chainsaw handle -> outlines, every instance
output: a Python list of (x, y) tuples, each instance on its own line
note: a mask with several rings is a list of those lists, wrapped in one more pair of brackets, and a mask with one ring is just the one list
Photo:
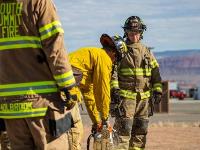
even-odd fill
[(89, 150), (90, 146), (90, 139), (95, 136), (94, 135), (92, 132), (87, 139), (87, 150)]

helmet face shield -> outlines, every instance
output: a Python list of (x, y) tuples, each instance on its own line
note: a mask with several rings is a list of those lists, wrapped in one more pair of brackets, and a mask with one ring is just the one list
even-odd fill
[(115, 36), (112, 37), (112, 38), (115, 44), (116, 50), (117, 48), (117, 53), (116, 53), (120, 59), (124, 56), (125, 52), (127, 52), (127, 47), (122, 37), (117, 35)]
[(117, 35), (115, 36), (110, 37), (110, 36), (106, 34), (102, 34), (101, 39), (100, 37), (100, 41), (103, 47), (106, 48), (112, 49), (115, 52), (116, 56), (118, 62), (124, 55), (124, 54), (127, 50), (126, 44), (125, 43), (122, 37)]

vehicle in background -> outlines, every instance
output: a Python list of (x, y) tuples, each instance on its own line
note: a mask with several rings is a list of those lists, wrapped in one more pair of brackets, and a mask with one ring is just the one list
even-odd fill
[(178, 90), (170, 90), (170, 98), (176, 98), (180, 100), (184, 100), (182, 99), (186, 98), (186, 93), (184, 91)]

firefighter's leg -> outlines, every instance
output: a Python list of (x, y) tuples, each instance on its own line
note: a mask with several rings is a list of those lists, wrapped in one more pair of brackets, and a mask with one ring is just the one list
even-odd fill
[(1, 150), (11, 150), (10, 140), (9, 139), (6, 131), (2, 131), (0, 136), (1, 144)]
[(50, 149), (63, 150), (63, 148), (68, 148), (68, 139), (67, 134), (62, 134), (61, 136), (57, 137), (52, 137), (49, 130), (49, 120), (47, 116), (43, 117), (38, 117), (22, 119), (6, 119), (5, 121), (8, 134), (11, 144), (11, 149), (14, 150), (26, 150), (45, 149)]
[(123, 100), (122, 106), (124, 109), (124, 116), (120, 117), (116, 117), (115, 122), (113, 128), (118, 131), (119, 137), (119, 143), (116, 147), (115, 149), (117, 150), (128, 149), (129, 142), (130, 136), (133, 120), (134, 112), (135, 114), (136, 101), (132, 100), (131, 100), (125, 99), (127, 100)]
[(11, 149), (10, 140), (9, 140), (5, 125), (5, 123), (3, 119), (0, 119), (0, 138), (1, 146), (1, 150), (10, 150)]
[(83, 126), (81, 118), (79, 111), (79, 107), (77, 103), (72, 110), (73, 111), (71, 111), (74, 123), (74, 127), (70, 129), (71, 130), (67, 132), (68, 136), (69, 148), (69, 150), (81, 150), (81, 143), (83, 132)]
[(7, 131), (11, 144), (11, 148), (15, 150), (27, 149), (32, 150), (34, 149), (34, 142), (33, 142), (31, 133), (29, 129), (28, 130), (28, 125), (26, 124), (26, 120), (24, 119), (5, 119), (6, 127)]
[(113, 128), (118, 132), (119, 139), (117, 147), (116, 145), (115, 148), (117, 150), (128, 149), (129, 142), (131, 129), (132, 123), (133, 118), (119, 118), (115, 120), (115, 123)]
[(134, 147), (130, 148), (127, 150), (144, 150), (144, 148)]
[(134, 119), (131, 133), (131, 137), (129, 143), (129, 150), (138, 150), (146, 148), (145, 147), (146, 141), (146, 137), (148, 129), (148, 121), (149, 123), (148, 114), (148, 100), (142, 100), (140, 101), (139, 101), (136, 109), (136, 113)]

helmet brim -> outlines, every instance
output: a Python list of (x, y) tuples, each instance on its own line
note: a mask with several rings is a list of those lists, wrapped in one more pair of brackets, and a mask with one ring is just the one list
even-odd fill
[(112, 39), (108, 34), (102, 34), (100, 38), (100, 42), (103, 47), (106, 48), (106, 47), (115, 49), (115, 44)]

